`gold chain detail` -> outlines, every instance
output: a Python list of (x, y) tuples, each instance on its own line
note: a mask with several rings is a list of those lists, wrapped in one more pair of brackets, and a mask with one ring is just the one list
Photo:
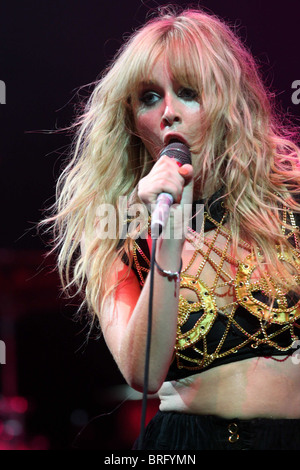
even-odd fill
[[(217, 359), (236, 354), (239, 350), (248, 345), (255, 349), (260, 345), (266, 345), (278, 351), (287, 351), (291, 349), (293, 343), (298, 337), (293, 329), (300, 327), (296, 322), (300, 317), (300, 299), (295, 305), (288, 307), (286, 296), (276, 284), (275, 279), (269, 279), (276, 292), (277, 307), (272, 307), (270, 316), (270, 307), (263, 302), (256, 299), (252, 293), (260, 292), (268, 296), (269, 292), (265, 278), (251, 283), (251, 277), (256, 267), (253, 251), (250, 245), (243, 240), (239, 240), (239, 246), (249, 253), (242, 262), (227, 253), (232, 238), (230, 232), (223, 224), (227, 214), (226, 212), (220, 222), (215, 221), (206, 211), (203, 217), (209, 219), (216, 227), (215, 232), (211, 240), (201, 237), (202, 231), (198, 234), (189, 229), (186, 239), (193, 247), (194, 251), (189, 261), (182, 271), (181, 276), (180, 288), (192, 291), (198, 300), (190, 302), (180, 294), (179, 299), (177, 335), (175, 349), (177, 367), (192, 370), (201, 370)], [(134, 241), (133, 256), (136, 268), (143, 286), (145, 277), (150, 268), (150, 261)], [(207, 337), (219, 315), (223, 316), (226, 326), (213, 352), (209, 352)], [(254, 332), (249, 332), (239, 324), (236, 318), (236, 313), (239, 307), (243, 307), (256, 320), (258, 327)], [(299, 246), (298, 231), (292, 211), (284, 210), (282, 223), (286, 223), (288, 214), (293, 230), (286, 235), (284, 226), (282, 226), (283, 234), (288, 237), (294, 236), (295, 245), (294, 256), (299, 259)], [(201, 277), (206, 263), (216, 272), (212, 287), (208, 287)], [(235, 328), (240, 334), (240, 341), (236, 346), (226, 349), (226, 340), (231, 328)], [(300, 259), (296, 264), (290, 256), (280, 254), (281, 258), (293, 264), (299, 274), (295, 279), (300, 283)], [(282, 333), (290, 333), (290, 343), (285, 346), (278, 345), (279, 337)], [(217, 307), (217, 298), (229, 296), (233, 299), (222, 306)], [(200, 255), (202, 259), (194, 275), (188, 273)], [(200, 313), (192, 326), (188, 330), (186, 324), (194, 313)], [(235, 271), (234, 279), (225, 269), (225, 262), (234, 267)], [(216, 243), (219, 236), (225, 239), (224, 249), (217, 248)], [(145, 262), (147, 267), (141, 266), (138, 261), (137, 251)], [(223, 294), (215, 292), (222, 287), (228, 287), (227, 291)], [(218, 263), (211, 257), (212, 252), (220, 258)], [(206, 251), (200, 246), (201, 242), (206, 247)]]

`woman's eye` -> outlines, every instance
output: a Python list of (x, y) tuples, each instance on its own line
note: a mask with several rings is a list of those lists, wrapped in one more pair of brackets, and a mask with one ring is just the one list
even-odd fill
[(160, 98), (160, 96), (155, 92), (151, 91), (147, 91), (140, 97), (140, 101), (146, 106), (151, 106), (155, 104)]
[(181, 98), (185, 100), (194, 100), (196, 99), (198, 95), (196, 91), (190, 88), (183, 88), (179, 90), (178, 95)]

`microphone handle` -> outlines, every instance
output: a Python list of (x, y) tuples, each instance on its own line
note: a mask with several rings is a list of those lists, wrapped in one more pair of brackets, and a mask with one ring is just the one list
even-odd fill
[(164, 228), (169, 216), (170, 208), (174, 201), (172, 195), (168, 193), (162, 192), (164, 193), (160, 193), (157, 199), (155, 208), (151, 217), (151, 238), (158, 238)]

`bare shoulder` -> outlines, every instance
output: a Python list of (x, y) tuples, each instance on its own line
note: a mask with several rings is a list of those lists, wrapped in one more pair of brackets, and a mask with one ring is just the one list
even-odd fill
[(107, 298), (100, 313), (100, 323), (104, 336), (106, 342), (113, 355), (117, 358), (117, 351), (118, 347), (121, 343), (122, 338), (140, 295), (141, 291), (140, 285), (136, 276), (132, 270), (128, 271), (128, 266), (123, 263), (121, 259), (117, 259), (110, 270), (106, 284), (108, 289), (113, 285), (118, 285)]

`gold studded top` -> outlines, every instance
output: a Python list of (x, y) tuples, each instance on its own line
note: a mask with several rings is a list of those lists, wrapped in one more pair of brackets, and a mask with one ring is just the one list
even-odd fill
[[(265, 279), (253, 277), (257, 266), (250, 246), (241, 240), (244, 255), (242, 262), (232, 257), (229, 250), (231, 237), (230, 232), (223, 224), (226, 217), (226, 211), (220, 221), (215, 220), (206, 212), (205, 217), (215, 228), (212, 238), (202, 236), (200, 244), (196, 233), (190, 229), (187, 236), (187, 242), (193, 246), (192, 256), (183, 268), (181, 275), (176, 344), (174, 350), (174, 359), (166, 380), (178, 379), (224, 363), (242, 360), (251, 357), (264, 356), (268, 357), (279, 356), (287, 357), (295, 350), (293, 346), (300, 333), (300, 300), (289, 294), (281, 291), (275, 280), (271, 280), (276, 292), (276, 298), (271, 306)], [(148, 246), (146, 240), (135, 240), (133, 251), (133, 267), (142, 286), (149, 271), (150, 264)], [(279, 255), (287, 262), (293, 265), (297, 273), (296, 282), (300, 282), (300, 253), (296, 222), (292, 211), (286, 211), (284, 218), (289, 217), (294, 229), (291, 233), (294, 255), (293, 260), (287, 255)], [(208, 270), (214, 274), (214, 280), (210, 285), (206, 282)], [(222, 249), (217, 243), (222, 239)]]

